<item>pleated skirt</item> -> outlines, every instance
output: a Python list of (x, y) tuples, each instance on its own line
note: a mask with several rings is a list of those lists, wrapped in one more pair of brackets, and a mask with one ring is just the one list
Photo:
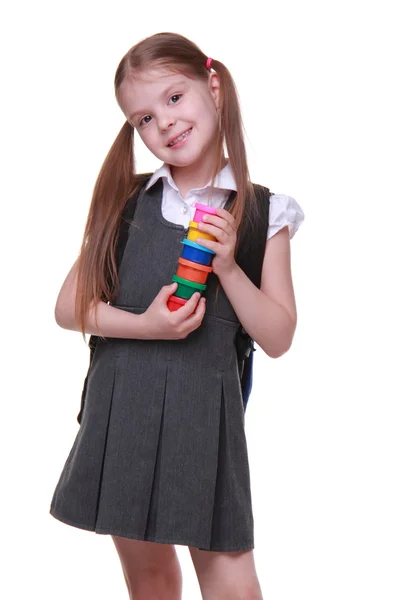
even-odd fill
[[(107, 534), (161, 543), (186, 545), (210, 551), (238, 551), (254, 549), (254, 531), (249, 468), (242, 397), (234, 341), (237, 323), (206, 314), (201, 327), (182, 340), (143, 340), (99, 338), (87, 376), (85, 397), (80, 426), (56, 486), (50, 506), (50, 514), (64, 523), (100, 534)], [(124, 308), (139, 313), (142, 309)]]

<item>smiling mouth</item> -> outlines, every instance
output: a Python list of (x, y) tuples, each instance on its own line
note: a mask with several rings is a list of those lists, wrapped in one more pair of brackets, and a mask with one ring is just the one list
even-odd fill
[(192, 130), (192, 127), (185, 132), (176, 138), (170, 143), (166, 146), (171, 147), (178, 143), (184, 139), (189, 135)]

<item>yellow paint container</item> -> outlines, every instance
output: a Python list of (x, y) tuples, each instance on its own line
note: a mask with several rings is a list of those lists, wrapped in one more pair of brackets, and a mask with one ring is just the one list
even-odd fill
[(198, 228), (198, 223), (194, 221), (190, 221), (189, 224), (189, 230), (187, 235), (187, 239), (191, 241), (196, 242), (196, 239), (201, 238), (207, 239), (212, 241), (216, 241), (216, 237), (203, 231), (199, 231)]

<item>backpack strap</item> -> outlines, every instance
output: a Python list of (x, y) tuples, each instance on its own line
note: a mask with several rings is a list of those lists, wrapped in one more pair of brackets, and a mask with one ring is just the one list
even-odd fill
[[(267, 234), (269, 222), (269, 214), (270, 198), (272, 194), (268, 188), (257, 184), (253, 184), (258, 208), (258, 215), (252, 227), (249, 217), (245, 217), (245, 228), (239, 251), (235, 260), (256, 287), (260, 288), (261, 284), (262, 269), (266, 245)], [(256, 350), (254, 346), (254, 341), (241, 325), (237, 332), (235, 341), (238, 358), (238, 365), (242, 391), (244, 410), (246, 409), (252, 388), (253, 374), (253, 354)], [(225, 208), (230, 205), (236, 194), (234, 191), (229, 198)]]
[[(258, 214), (253, 216), (254, 223), (251, 222), (249, 213), (244, 215), (244, 231), (236, 261), (256, 287), (260, 288), (263, 261), (264, 257), (269, 219), (269, 206), (271, 193), (269, 188), (257, 184), (253, 184), (257, 204)], [(229, 207), (236, 195), (234, 191), (229, 198), (225, 208)]]

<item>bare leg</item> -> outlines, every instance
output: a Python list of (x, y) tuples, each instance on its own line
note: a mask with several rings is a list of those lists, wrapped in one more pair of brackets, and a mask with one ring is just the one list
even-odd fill
[(253, 550), (241, 552), (225, 552), (201, 551), (197, 548), (189, 547), (190, 552), (201, 590), (203, 600), (263, 600), (262, 594), (255, 567)]
[(175, 548), (173, 545), (136, 540), (117, 536), (111, 536), (118, 552), (129, 594), (130, 600), (181, 600), (182, 594), (182, 576), (181, 569)]

